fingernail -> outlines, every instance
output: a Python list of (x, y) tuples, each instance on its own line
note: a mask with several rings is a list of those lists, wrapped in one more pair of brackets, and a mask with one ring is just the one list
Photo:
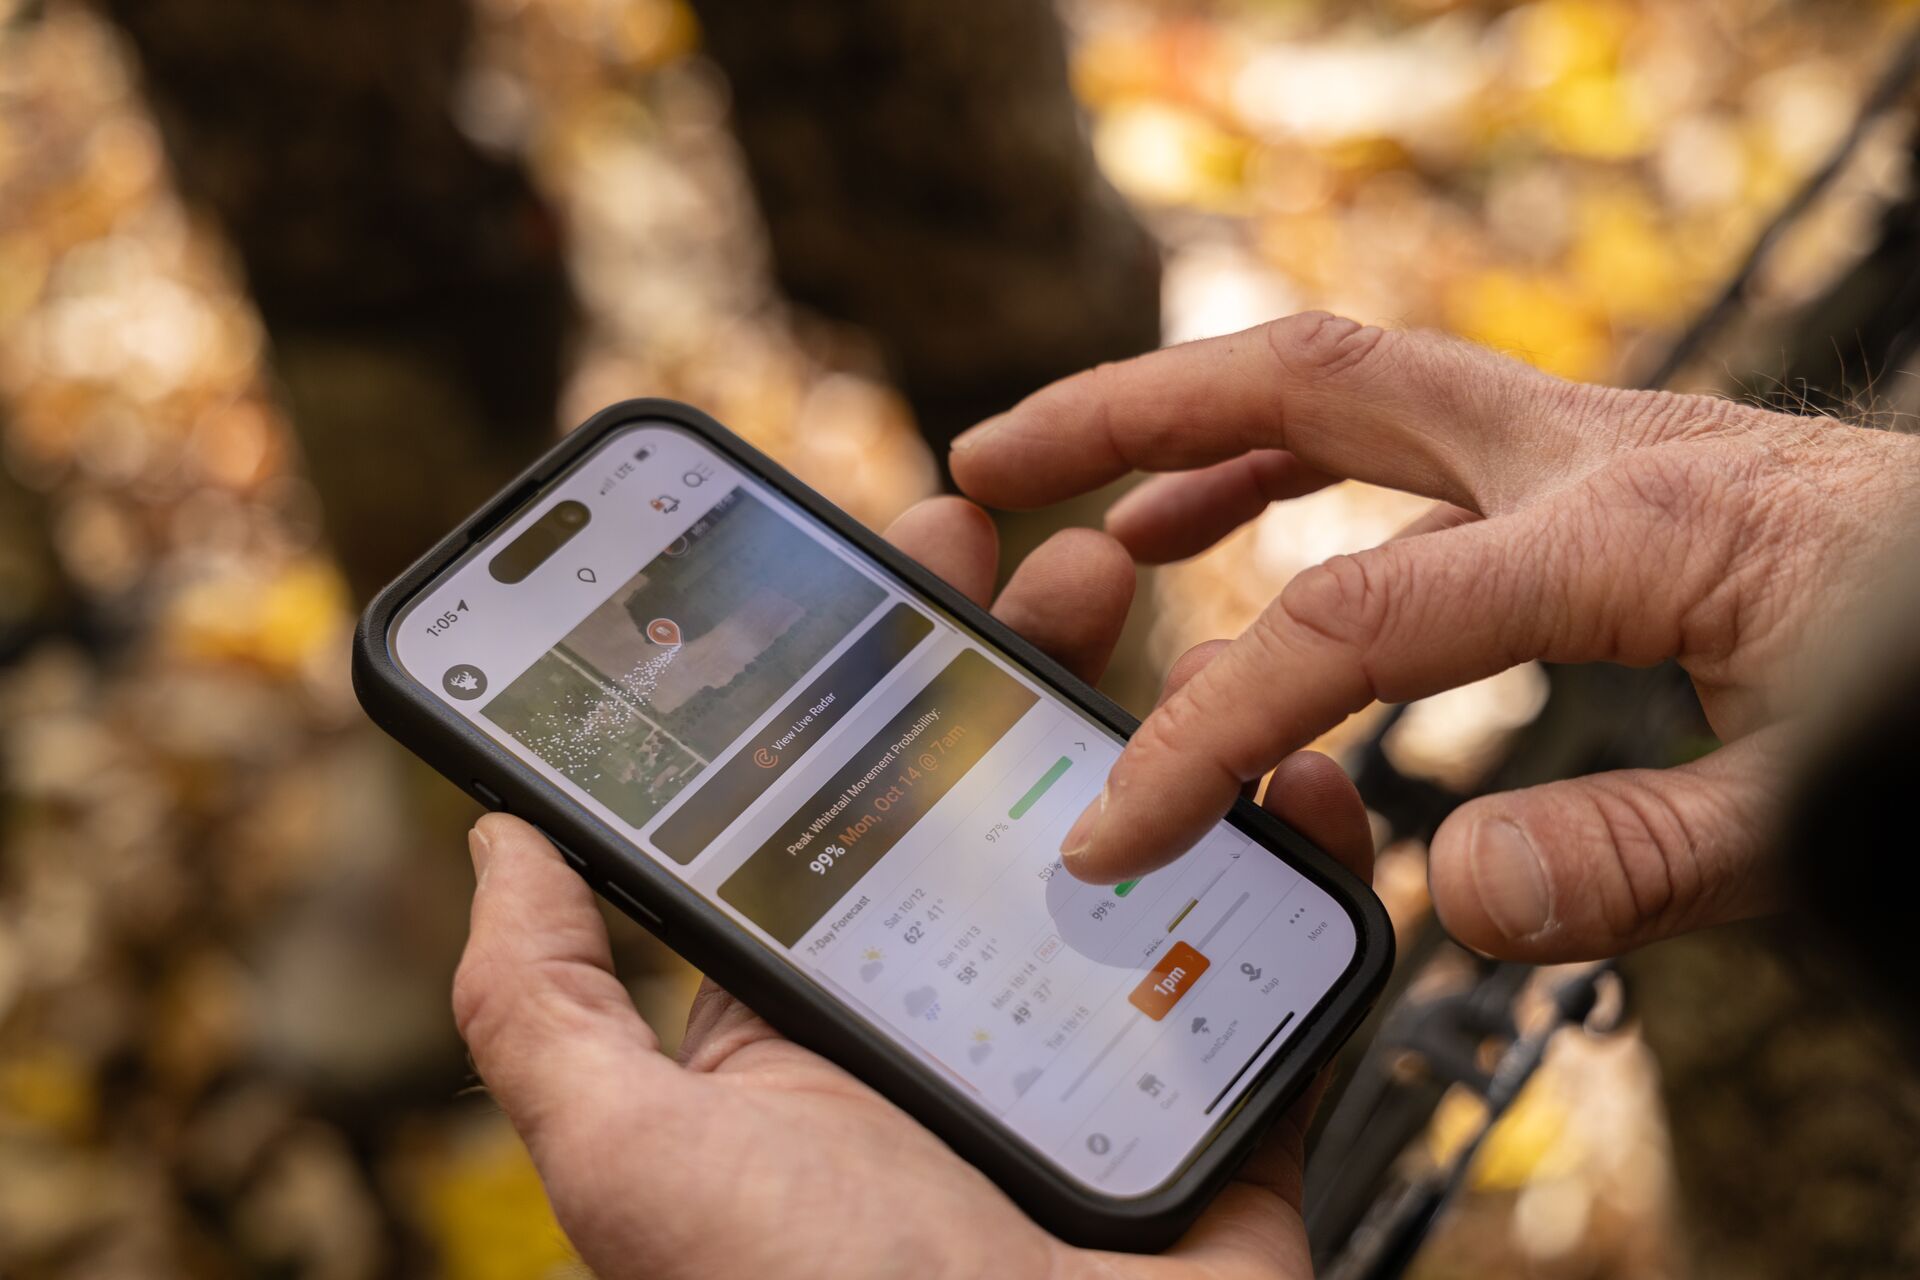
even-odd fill
[(491, 849), (488, 836), (477, 826), (469, 830), (468, 837), (469, 852), (476, 875), (476, 883), (484, 880), (491, 855)]
[(1533, 845), (1521, 828), (1505, 819), (1491, 819), (1476, 825), (1469, 851), (1469, 866), (1481, 904), (1494, 925), (1510, 939), (1521, 940), (1541, 933), (1550, 922), (1551, 903), (1546, 871)]
[(1006, 415), (1002, 414), (985, 420), (955, 437), (950, 445), (950, 452), (956, 454), (975, 448), (999, 429), (1006, 419)]
[(1078, 861), (1092, 844), (1095, 832), (1107, 803), (1107, 790), (1103, 787), (1098, 797), (1076, 820), (1061, 843), (1060, 850), (1063, 861), (1070, 863)]

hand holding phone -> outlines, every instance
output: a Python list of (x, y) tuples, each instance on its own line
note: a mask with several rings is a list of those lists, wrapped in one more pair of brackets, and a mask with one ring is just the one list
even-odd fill
[[(786, 1040), (744, 1006), (708, 983), (695, 1003), (678, 1063), (663, 1058), (613, 974), (603, 926), (590, 891), (534, 829), (510, 817), (488, 817), (476, 832), (474, 857), (482, 875), (457, 1003), (477, 1067), (526, 1137), (564, 1225), (587, 1263), (606, 1280), (630, 1276), (894, 1277), (928, 1272), (983, 1275), (1074, 1274), (1095, 1259), (1075, 1257), (909, 1116), (834, 1065)], [(1169, 1257), (1151, 1262), (1157, 1276), (1205, 1273), (1305, 1277), (1311, 1272), (1297, 1203), (1310, 1098), (1298, 1102)], [(1132, 584), (1131, 563), (1099, 534), (1071, 530), (1038, 549), (1012, 578), (993, 612), (1089, 681), (1098, 677), (1124, 616)], [(1358, 796), (1332, 761), (1305, 753), (1282, 764), (1270, 793), (1275, 814), (1364, 875), (1372, 842)], [(997, 564), (991, 528), (979, 511), (956, 499), (935, 499), (906, 514), (888, 533), (888, 539), (984, 604)], [(1101, 1255), (1113, 1275), (1129, 1275), (1130, 1260)], [(1169, 687), (1198, 668), (1185, 663)]]
[(1389, 969), (1393, 939), (1377, 900), (1321, 848), (1243, 801), (1179, 863), (1114, 886), (1081, 883), (1056, 853), (1072, 816), (1101, 789), (1131, 722), (1080, 678), (1105, 664), (1132, 579), (1123, 555), (1099, 534), (1068, 535), (1075, 562), (1031, 562), (1002, 605), (1014, 622), (1070, 664), (1064, 667), (980, 608), (995, 557), (990, 523), (965, 503), (936, 506), (924, 549), (965, 595), (880, 541), (709, 419), (686, 407), (654, 400), (616, 407), (582, 428), (426, 557), (371, 605), (356, 640), (355, 685), (376, 720), (485, 803), (534, 821), (585, 880), (766, 1016), (787, 1037), (848, 1069), (930, 1129), (1057, 1237), (1110, 1247), (1162, 1248), (1190, 1224), (1363, 1014)]

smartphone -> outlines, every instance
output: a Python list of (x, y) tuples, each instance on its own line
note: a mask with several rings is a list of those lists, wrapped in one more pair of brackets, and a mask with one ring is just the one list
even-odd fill
[(1151, 1250), (1173, 1241), (1362, 1018), (1392, 966), (1392, 931), (1372, 892), (1300, 836), (1244, 801), (1187, 855), (1155, 873), (1114, 886), (1083, 885), (1062, 869), (1057, 846), (1117, 757), (1133, 723), (1121, 710), (703, 414), (670, 401), (635, 401), (608, 409), (571, 435), (376, 598), (355, 635), (355, 689), (375, 721), (484, 804), (536, 822), (596, 889), (793, 1038), (844, 1065), (902, 1106), (1003, 1187), (1039, 1223), (1072, 1243)]

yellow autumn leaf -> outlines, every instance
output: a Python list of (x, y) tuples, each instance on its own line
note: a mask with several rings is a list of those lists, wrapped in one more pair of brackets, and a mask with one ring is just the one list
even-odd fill
[(1161, 86), (1161, 61), (1150, 40), (1130, 35), (1108, 34), (1087, 41), (1074, 53), (1070, 70), (1075, 95), (1087, 109), (1097, 111), (1132, 98), (1156, 96)]
[(1469, 274), (1452, 285), (1445, 302), (1449, 328), (1460, 335), (1527, 361), (1548, 372), (1572, 379), (1591, 380), (1604, 374), (1612, 354), (1611, 333), (1593, 306), (1563, 281), (1551, 277), (1499, 270)]
[(1095, 121), (1093, 147), (1101, 168), (1119, 189), (1134, 198), (1151, 204), (1188, 205), (1227, 211), (1245, 202), (1241, 196), (1250, 154), (1248, 141), (1224, 130), (1200, 114), (1165, 103), (1133, 101), (1106, 112)]
[(519, 1140), (503, 1125), (463, 1142), (437, 1158), (422, 1171), (423, 1228), (439, 1254), (444, 1280), (547, 1280), (551, 1277), (584, 1276), (585, 1271), (553, 1216), (539, 1177)]
[(300, 670), (320, 646), (334, 643), (349, 614), (350, 603), (346, 585), (333, 565), (319, 558), (303, 558), (261, 578), (241, 575), (205, 580), (186, 589), (174, 602), (165, 623), (172, 645), (190, 657), (213, 661), (245, 661), (285, 674)]
[[(1569, 1119), (1565, 1106), (1539, 1079), (1528, 1085), (1489, 1134), (1476, 1157), (1471, 1176), (1472, 1186), (1482, 1190), (1514, 1190), (1537, 1178), (1563, 1174), (1574, 1162), (1568, 1146)], [(1427, 1133), (1428, 1155), (1439, 1165), (1452, 1162), (1485, 1121), (1485, 1105), (1478, 1095), (1457, 1086), (1444, 1096)]]
[(1656, 130), (1645, 109), (1644, 96), (1629, 80), (1623, 58), (1636, 15), (1626, 6), (1606, 0), (1544, 0), (1521, 11), (1515, 43), (1520, 80), (1534, 90), (1529, 116), (1545, 143), (1563, 152), (1599, 159), (1621, 159), (1643, 154), (1655, 141)]
[(1549, 144), (1564, 152), (1600, 159), (1627, 159), (1646, 152), (1654, 142), (1654, 127), (1643, 108), (1641, 95), (1616, 72), (1599, 70), (1569, 77), (1544, 90), (1538, 99), (1541, 130)]
[(1516, 49), (1524, 77), (1535, 84), (1612, 71), (1617, 67), (1626, 38), (1630, 33), (1636, 16), (1628, 6), (1608, 0), (1542, 0), (1518, 12)]
[(1656, 326), (1678, 320), (1695, 308), (1692, 274), (1678, 257), (1673, 236), (1654, 204), (1638, 191), (1610, 187), (1585, 201), (1578, 212), (1569, 265), (1575, 282), (1613, 321)]
[(616, 44), (621, 59), (628, 67), (638, 70), (656, 69), (689, 55), (698, 45), (699, 33), (694, 14), (682, 0), (647, 0), (643, 3), (629, 3), (620, 9), (617, 21)]
[(15, 1123), (73, 1138), (82, 1135), (94, 1122), (98, 1100), (94, 1083), (83, 1061), (58, 1044), (41, 1044), (0, 1060), (0, 1129)]
[(331, 564), (314, 558), (296, 563), (271, 581), (259, 602), (254, 652), (257, 660), (277, 669), (291, 669), (303, 663), (315, 645), (333, 641), (350, 612), (350, 598), (344, 581)]

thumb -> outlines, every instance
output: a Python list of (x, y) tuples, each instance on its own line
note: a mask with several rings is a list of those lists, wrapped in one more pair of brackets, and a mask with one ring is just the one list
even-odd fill
[(658, 1051), (658, 1041), (639, 1015), (614, 972), (608, 938), (592, 892), (535, 827), (502, 813), (483, 816), (469, 837), (477, 876), (469, 941), (454, 980), (454, 1015), (478, 1072), (539, 1160), (550, 1151), (566, 1152), (603, 1125), (609, 1096), (632, 1090), (644, 1097), (672, 1097), (684, 1074)]
[(1682, 767), (1604, 773), (1483, 798), (1464, 806), (1443, 825), (1431, 849), (1429, 875), (1435, 909), (1450, 934), (1466, 945), (1499, 958), (1560, 963), (1609, 956), (1674, 934), (1763, 913), (1778, 901), (1778, 878), (1769, 854), (1783, 772), (1769, 747), (1751, 737)]

